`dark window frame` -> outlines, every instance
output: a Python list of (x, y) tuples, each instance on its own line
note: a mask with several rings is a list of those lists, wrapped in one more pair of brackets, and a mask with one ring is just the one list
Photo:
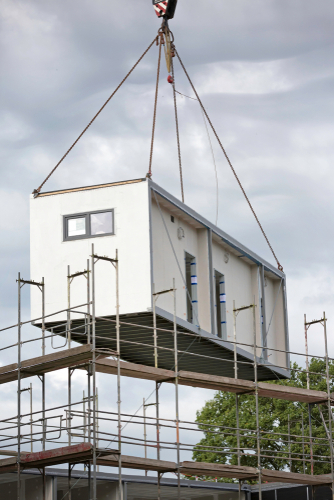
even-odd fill
[[(186, 291), (186, 300), (187, 308), (186, 306), (187, 316), (187, 320), (189, 323), (196, 324), (198, 321), (198, 295), (197, 288), (198, 284), (197, 277), (197, 264), (196, 257), (189, 253), (190, 252), (184, 251), (185, 265), (185, 269)], [(191, 282), (194, 277), (196, 282), (196, 283)], [(195, 275), (192, 274), (195, 270)]]
[[(107, 209), (105, 210), (99, 210), (81, 213), (64, 215), (63, 218), (63, 241), (70, 241), (82, 239), (86, 239), (99, 237), (110, 236), (115, 235), (114, 209)], [(113, 232), (108, 233), (93, 235), (91, 233), (90, 215), (102, 213), (112, 212), (112, 218)], [(83, 218), (85, 218), (86, 229), (86, 233), (84, 235), (68, 236), (68, 220), (72, 219)]]
[[(218, 270), (214, 269), (214, 277), (215, 299), (214, 301), (215, 305), (215, 320), (216, 336), (224, 340), (227, 340), (227, 315), (226, 292), (226, 281), (225, 275)], [(225, 300), (220, 300), (222, 295), (224, 295)]]

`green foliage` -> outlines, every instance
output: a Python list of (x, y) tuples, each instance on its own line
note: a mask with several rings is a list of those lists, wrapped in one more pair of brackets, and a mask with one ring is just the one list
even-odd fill
[[(261, 466), (268, 469), (283, 470), (289, 468), (289, 451), (292, 459), (291, 472), (310, 473), (311, 469), (310, 461), (303, 462), (302, 458), (303, 446), (307, 460), (310, 456), (309, 421), (308, 404), (269, 398), (259, 398), (259, 421), (261, 433), (261, 453), (268, 456), (261, 458)], [(212, 400), (208, 401), (202, 409), (197, 412), (197, 422), (200, 429), (204, 432), (205, 436), (196, 446), (193, 455), (195, 461), (238, 465), (238, 459), (235, 448), (237, 447), (236, 426), (236, 394), (217, 392)], [(256, 405), (254, 395), (239, 395), (239, 418), (241, 457), (241, 465), (257, 467), (257, 457), (251, 449), (256, 450), (257, 445), (256, 436)], [(330, 452), (326, 431), (323, 425), (318, 405), (311, 408), (314, 464), (314, 474), (321, 474), (330, 473), (330, 464), (328, 459)], [(310, 388), (327, 392), (326, 369), (325, 361), (313, 358), (310, 363), (310, 369)], [(306, 388), (307, 384), (306, 373), (301, 370), (296, 363), (291, 368), (291, 379), (272, 382), (279, 385)], [(332, 393), (334, 382), (334, 362), (329, 365), (330, 379), (330, 388)], [(324, 418), (328, 423), (328, 409), (326, 404), (321, 406)], [(288, 433), (290, 419), (290, 447), (288, 441)], [(304, 424), (304, 439), (302, 435), (302, 428)], [(316, 457), (317, 454), (325, 458)]]

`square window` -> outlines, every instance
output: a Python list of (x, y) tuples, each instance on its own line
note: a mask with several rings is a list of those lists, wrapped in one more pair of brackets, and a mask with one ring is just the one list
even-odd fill
[(93, 214), (90, 214), (90, 228), (92, 236), (97, 235), (108, 234), (113, 233), (113, 213), (110, 211), (106, 212), (102, 212)]
[(64, 241), (109, 235), (114, 235), (114, 213), (113, 209), (104, 211), (81, 213), (79, 214), (67, 215), (63, 217), (63, 233)]
[(67, 237), (72, 237), (84, 235), (86, 234), (86, 218), (84, 217), (78, 217), (76, 218), (71, 218), (67, 219)]

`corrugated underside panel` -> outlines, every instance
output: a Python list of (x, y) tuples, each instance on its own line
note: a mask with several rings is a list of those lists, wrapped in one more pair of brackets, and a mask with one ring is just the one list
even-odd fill
[[(230, 350), (199, 335), (196, 335), (182, 327), (178, 326), (178, 355), (179, 370), (189, 371), (229, 377), (234, 377), (234, 361), (233, 345)], [(126, 361), (142, 364), (149, 366), (154, 366), (153, 316), (150, 312), (121, 317), (121, 358)], [(173, 323), (157, 315), (157, 327), (167, 331), (158, 331), (158, 367), (174, 371), (174, 346)], [(115, 317), (110, 316), (103, 319), (97, 319), (96, 326), (96, 347), (116, 350), (116, 334)], [(252, 357), (248, 358), (238, 354), (238, 378), (246, 380), (254, 380), (254, 370)], [(83, 344), (87, 342), (86, 329), (83, 320), (73, 320), (71, 326), (71, 335), (73, 340)], [(258, 366), (258, 381), (275, 380), (283, 377), (264, 366)], [(64, 322), (61, 327), (56, 323), (46, 325), (48, 330), (53, 329), (54, 333), (64, 336)]]

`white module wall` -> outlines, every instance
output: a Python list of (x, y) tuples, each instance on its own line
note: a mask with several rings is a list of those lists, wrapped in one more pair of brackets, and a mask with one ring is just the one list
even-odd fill
[[(158, 292), (172, 288), (174, 278), (176, 289), (176, 313), (179, 324), (199, 333), (208, 333), (230, 342), (234, 342), (233, 307), (256, 305), (255, 323), (257, 344), (280, 350), (288, 349), (286, 313), (285, 275), (264, 261), (149, 180), (143, 180), (43, 194), (31, 200), (31, 279), (38, 281), (45, 278), (46, 315), (67, 308), (67, 265), (71, 274), (85, 270), (93, 242), (96, 255), (114, 257), (117, 248), (119, 253), (119, 271), (120, 315), (152, 312), (152, 290)], [(86, 235), (77, 239), (68, 240), (64, 230), (65, 217), (113, 210), (114, 233), (97, 236)], [(112, 316), (116, 313), (115, 270), (110, 263), (101, 260), (96, 267), (96, 316)], [(237, 343), (253, 344), (253, 312), (249, 309), (239, 313), (236, 322)], [(73, 279), (71, 287), (71, 307), (87, 302), (85, 277)], [(172, 294), (160, 295), (156, 303), (161, 315), (168, 319), (174, 314)], [(287, 367), (288, 357), (283, 353), (269, 352), (258, 350), (270, 363)], [(41, 299), (39, 290), (33, 286), (31, 298), (32, 319), (41, 316)], [(51, 319), (66, 321), (66, 313)], [(81, 232), (71, 221), (71, 230)], [(240, 347), (252, 354), (252, 347)]]
[[(151, 209), (153, 269), (152, 275), (156, 292), (171, 288), (174, 277), (177, 290), (177, 316), (182, 320), (188, 321), (187, 301), (189, 302), (185, 285), (186, 265), (185, 259), (187, 254), (192, 256), (196, 264), (197, 312), (199, 322), (193, 321), (194, 326), (199, 324), (200, 329), (221, 337), (230, 342), (234, 341), (233, 307), (237, 309), (255, 304), (255, 325), (257, 345), (280, 350), (288, 349), (285, 301), (285, 279), (284, 274), (276, 270), (236, 242), (229, 244), (220, 230), (164, 192), (162, 197), (157, 192), (152, 194)], [(240, 347), (253, 355), (254, 327), (253, 308), (237, 313), (236, 326), (237, 341), (246, 345)], [(283, 353), (258, 349), (257, 355), (262, 356), (272, 364), (287, 367), (288, 357)], [(159, 298), (157, 305), (172, 315), (173, 305), (171, 296), (164, 295)], [(223, 284), (217, 293), (216, 279)], [(220, 318), (218, 318), (218, 308), (220, 308)], [(266, 270), (262, 274), (262, 267)]]
[[(145, 181), (91, 189), (42, 195), (31, 199), (31, 278), (37, 281), (45, 278), (46, 315), (67, 308), (67, 268), (69, 264), (71, 274), (85, 270), (87, 266), (87, 260), (91, 254), (91, 247), (94, 242), (96, 255), (114, 257), (117, 248), (119, 255), (119, 269), (120, 313), (125, 314), (146, 311), (151, 308), (150, 245), (148, 185)], [(114, 235), (87, 238), (64, 241), (64, 216), (106, 210), (114, 210)], [(96, 266), (96, 313), (98, 315), (115, 315), (115, 270), (110, 263), (102, 261)], [(71, 287), (71, 306), (86, 303), (86, 284), (84, 276), (73, 280)], [(31, 309), (32, 319), (41, 316), (41, 299), (39, 290), (32, 290), (31, 301)], [(52, 319), (65, 320), (67, 315), (63, 315)]]

